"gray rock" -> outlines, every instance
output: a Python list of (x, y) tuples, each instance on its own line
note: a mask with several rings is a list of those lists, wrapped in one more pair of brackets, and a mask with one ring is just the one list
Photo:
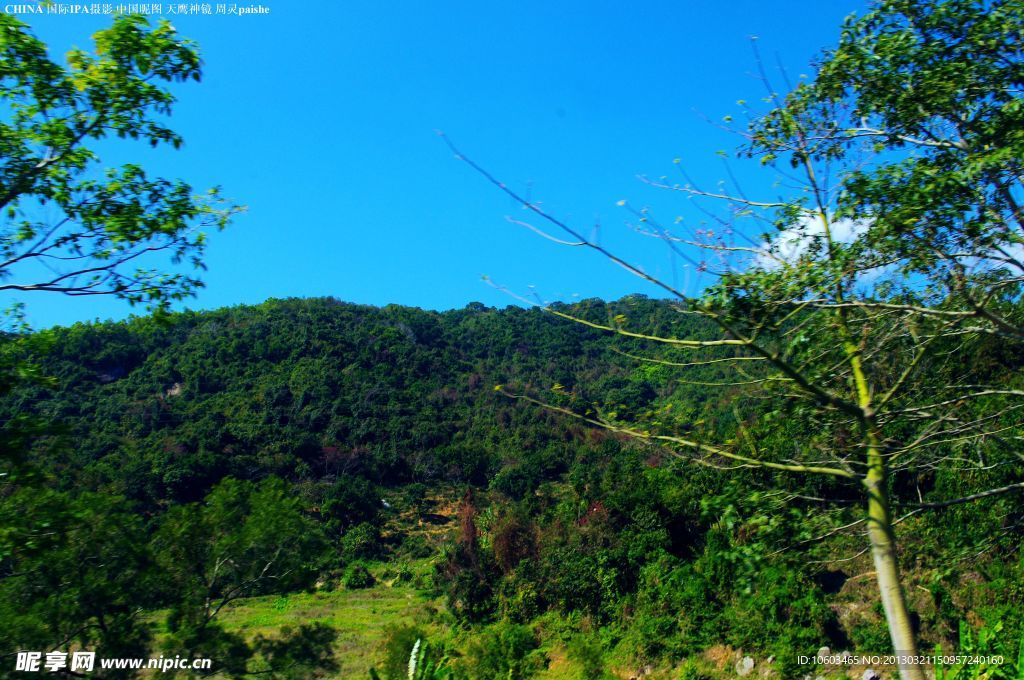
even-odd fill
[(817, 651), (816, 656), (820, 657), (824, 657), (831, 656), (831, 649), (827, 646), (823, 646)]
[(735, 671), (741, 677), (745, 677), (753, 671), (754, 667), (754, 661), (750, 656), (745, 656), (736, 664)]

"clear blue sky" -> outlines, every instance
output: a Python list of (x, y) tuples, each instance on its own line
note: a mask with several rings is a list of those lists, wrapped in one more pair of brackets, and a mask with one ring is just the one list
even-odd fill
[[(778, 61), (795, 80), (821, 48), (834, 44), (844, 15), (865, 9), (857, 0), (716, 3), (657, 0), (633, 4), (589, 0), (500, 3), (401, 0), (397, 2), (265, 0), (269, 17), (171, 17), (181, 33), (199, 42), (206, 66), (203, 83), (181, 86), (172, 124), (187, 141), (182, 151), (153, 152), (121, 144), (111, 157), (139, 161), (165, 175), (183, 178), (199, 188), (217, 184), (249, 210), (230, 229), (211, 238), (205, 291), (185, 305), (194, 309), (258, 302), (270, 297), (331, 295), (352, 302), (447, 309), (475, 300), (501, 307), (514, 301), (481, 281), (484, 274), (520, 293), (535, 291), (544, 299), (607, 298), (654, 290), (594, 254), (556, 245), (504, 220), (523, 212), (451, 155), (433, 131), (441, 128), (467, 153), (510, 185), (587, 232), (600, 221), (601, 240), (668, 278), (672, 262), (663, 245), (630, 232), (619, 199), (651, 206), (664, 222), (687, 209), (685, 200), (645, 187), (635, 176), (670, 174), (678, 157), (693, 176), (712, 185), (726, 174), (718, 149), (733, 149), (740, 140), (707, 123), (737, 112), (737, 99), (758, 100), (765, 92), (756, 78), (750, 36), (754, 35), (773, 75)], [(126, 316), (133, 311), (125, 303), (101, 298), (65, 298), (41, 294), (24, 298), (33, 327)], [(57, 55), (73, 45), (89, 46), (88, 36), (110, 19), (61, 16), (26, 19)], [(736, 170), (745, 185), (759, 187), (765, 177), (741, 164)], [(690, 276), (691, 291), (702, 284)]]

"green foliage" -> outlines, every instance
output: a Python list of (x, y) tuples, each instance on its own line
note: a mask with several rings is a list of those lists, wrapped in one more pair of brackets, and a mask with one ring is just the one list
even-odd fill
[(709, 676), (701, 673), (696, 664), (691, 660), (687, 660), (682, 666), (680, 671), (679, 680), (709, 680)]
[(507, 678), (511, 680), (523, 680), (544, 667), (546, 663), (545, 655), (538, 648), (538, 643), (530, 629), (524, 626), (508, 623), (498, 623), (483, 629), (473, 640), (468, 647), (465, 663), (469, 678), (473, 680), (489, 680), (493, 678)]
[(605, 650), (599, 636), (593, 635), (581, 634), (572, 639), (568, 646), (568, 658), (578, 664), (579, 668), (578, 680), (610, 680), (615, 677), (605, 670), (604, 656)]
[(384, 647), (384, 660), (378, 672), (384, 680), (407, 680), (409, 660), (418, 641), (425, 639), (426, 635), (421, 628), (409, 625), (392, 625), (387, 629)]
[(476, 522), (478, 511), (472, 489), (463, 496), (459, 509), (459, 528), (454, 544), (449, 545), (438, 566), (438, 579), (443, 583), (449, 608), (458, 619), (467, 622), (482, 622), (492, 617), (495, 603), (493, 590), (494, 568), (492, 555), (481, 546)]
[[(60, 641), (110, 657), (147, 657), (158, 652), (216, 659), (220, 671), (234, 677), (248, 674), (255, 653), (261, 656), (264, 671), (280, 678), (303, 677), (319, 668), (330, 668), (330, 654), (307, 655), (304, 648), (328, 648), (334, 633), (324, 627), (302, 628), (293, 634), (249, 644), (240, 635), (225, 630), (216, 618), (226, 604), (248, 594), (285, 590), (304, 585), (317, 572), (309, 567), (323, 549), (315, 528), (302, 516), (280, 480), (269, 479), (260, 484), (225, 479), (202, 504), (179, 507), (165, 514), (155, 534), (123, 498), (88, 493), (76, 495), (50, 489), (20, 488), (2, 498), (1, 505), (14, 504), (24, 515), (22, 541), (3, 561), (3, 576), (0, 580), (0, 640), (7, 649), (51, 649)], [(157, 639), (147, 610), (168, 609), (167, 634)], [(110, 677), (132, 677), (131, 670)], [(294, 670), (301, 656), (304, 670)]]
[(343, 586), (348, 589), (362, 589), (372, 587), (376, 582), (376, 580), (364, 564), (360, 562), (354, 562), (346, 567), (342, 580)]
[(750, 596), (740, 596), (731, 599), (721, 619), (728, 631), (726, 638), (736, 647), (767, 649), (776, 657), (776, 666), (784, 676), (798, 675), (800, 669), (796, 661), (798, 654), (811, 655), (823, 644), (832, 643), (828, 630), (834, 626), (835, 614), (825, 602), (818, 588), (790, 564), (768, 567), (760, 573)]
[(148, 547), (147, 534), (141, 518), (127, 511), (121, 499), (86, 494), (76, 498), (50, 490), (22, 489), (0, 499), (5, 511), (17, 508), (20, 533), (11, 553), (2, 561), (4, 577), (0, 578), (0, 644), (6, 649), (49, 649), (61, 639), (109, 657), (145, 656), (152, 643), (152, 628), (141, 615), (142, 608), (158, 606), (162, 581)]
[(419, 627), (402, 625), (389, 628), (385, 645), (385, 661), (381, 667), (382, 677), (375, 668), (371, 668), (370, 673), (371, 678), (382, 678), (386, 680), (442, 680), (459, 677), (449, 657), (442, 648), (431, 643)]
[(858, 623), (852, 626), (849, 635), (856, 648), (872, 654), (882, 654), (891, 653), (892, 645), (887, 626), (880, 620), (875, 620)]
[[(966, 622), (961, 622), (959, 648), (954, 654), (945, 654), (945, 656), (962, 656), (967, 657), (962, 663), (942, 664), (936, 667), (936, 680), (977, 680), (990, 677), (994, 680), (1024, 680), (1024, 635), (1015, 646), (1013, 640), (1003, 632), (1003, 622), (997, 622), (990, 627), (983, 627), (973, 632)], [(935, 655), (942, 657), (944, 653), (940, 644), (935, 650)], [(1003, 663), (993, 662), (993, 658), (1000, 660)]]
[[(174, 271), (183, 261), (193, 270), (201, 270), (206, 240), (201, 228), (223, 228), (238, 209), (222, 202), (216, 189), (199, 198), (186, 182), (151, 177), (136, 163), (104, 168), (92, 144), (107, 137), (142, 141), (151, 146), (181, 147), (182, 138), (164, 124), (175, 100), (167, 85), (201, 78), (201, 63), (195, 44), (180, 38), (167, 21), (151, 27), (143, 16), (118, 16), (110, 27), (95, 33), (93, 51), (71, 50), (64, 65), (51, 61), (45, 45), (11, 14), (0, 18), (0, 97), (5, 112), (0, 141), (4, 160), (0, 167), (0, 205), (5, 221), (0, 240), (0, 291), (55, 292), (76, 295), (109, 294), (164, 311), (171, 301), (191, 295), (202, 283), (193, 273)], [(153, 253), (164, 254), (170, 262), (166, 271), (151, 268)], [(57, 266), (47, 273), (29, 266), (38, 260)]]
[[(316, 508), (336, 536), (360, 522), (377, 523), (382, 506), (378, 487), (451, 480), (484, 484), (490, 475), (519, 460), (529, 476), (506, 490), (513, 495), (530, 495), (541, 481), (558, 477), (586, 447), (580, 436), (566, 440), (551, 416), (536, 408), (520, 409), (489, 390), (495, 382), (539, 381), (556, 369), (567, 383), (615, 377), (601, 362), (610, 342), (598, 334), (562, 325), (538, 312), (518, 309), (437, 313), (393, 307), (385, 310), (324, 300), (280, 301), (201, 314), (172, 314), (161, 325), (147, 318), (120, 323), (82, 324), (43, 333), (51, 350), (40, 345), (11, 348), (11, 360), (33, 362), (61, 383), (59, 392), (28, 383), (0, 402), (0, 416), (57, 417), (79, 444), (72, 459), (60, 462), (86, 488), (129, 496), (150, 512), (168, 502), (196, 502), (226, 475), (249, 480), (273, 474), (299, 484), (308, 509)], [(57, 464), (38, 444), (33, 456), (49, 465)], [(649, 314), (669, 314), (668, 310), (648, 300)]]
[[(719, 268), (718, 280), (694, 299), (672, 284), (587, 238), (533, 203), (528, 206), (549, 224), (676, 298), (682, 317), (703, 317), (714, 329), (709, 339), (688, 323), (637, 327), (633, 317), (615, 309), (597, 321), (585, 311), (551, 305), (549, 313), (621, 337), (650, 341), (650, 349), (633, 356), (656, 367), (606, 381), (596, 397), (557, 378), (551, 396), (537, 388), (499, 391), (642, 441), (669, 447), (675, 456), (719, 469), (775, 493), (763, 493), (764, 506), (747, 516), (726, 502), (694, 565), (696, 590), (712, 594), (697, 620), (725, 625), (720, 634), (736, 644), (764, 644), (767, 630), (788, 658), (824, 634), (830, 615), (808, 580), (790, 565), (769, 562), (768, 541), (804, 547), (864, 523), (893, 646), (914, 655), (918, 644), (899, 568), (897, 514), (902, 506), (948, 511), (953, 524), (981, 512), (955, 506), (1024, 488), (1015, 438), (1021, 435), (1019, 357), (1024, 333), (1021, 189), (1024, 114), (1023, 5), (1017, 0), (883, 0), (845, 23), (838, 47), (823, 54), (815, 78), (780, 97), (761, 68), (772, 111), (750, 119), (747, 153), (775, 171), (792, 193), (766, 201), (749, 198), (742, 188), (704, 191), (692, 184), (657, 184), (701, 200), (720, 200), (721, 214), (701, 207), (725, 229), (690, 229), (685, 236), (655, 229), (673, 250), (684, 244), (706, 250), (696, 271)], [(611, 619), (611, 603), (630, 591), (637, 566), (611, 560), (623, 517), (604, 497), (579, 504), (588, 513), (541, 548), (537, 561), (552, 606)], [(724, 424), (717, 409), (697, 411), (647, 382), (646, 377), (718, 388), (719, 399), (731, 401), (732, 424)], [(988, 518), (996, 538), (969, 527), (944, 548), (965, 551), (969, 541), (1012, 554), (1022, 525)], [(779, 497), (831, 505), (823, 534), (795, 508), (785, 508), (785, 522), (766, 517)], [(674, 547), (650, 513), (634, 517), (642, 558)], [(516, 499), (529, 489), (527, 470), (515, 469), (494, 486)], [(741, 615), (728, 591), (736, 586), (769, 618)], [(673, 626), (652, 597), (651, 640)], [(470, 160), (468, 164), (516, 201), (522, 197)], [(767, 233), (745, 231), (742, 218), (751, 218), (776, 227)], [(851, 503), (864, 507), (858, 520), (838, 523)], [(902, 677), (924, 680), (923, 667), (901, 667)], [(1002, 501), (1015, 508), (1002, 517), (1020, 517), (1020, 497)], [(1016, 348), (990, 362), (997, 342)], [(633, 211), (642, 222), (649, 220), (645, 208)], [(936, 533), (958, 533), (934, 523)]]
[(455, 672), (450, 664), (447, 656), (435, 657), (434, 651), (427, 640), (418, 639), (410, 653), (407, 676), (409, 680), (441, 680), (455, 677)]
[[(913, 539), (924, 564), (941, 545), (958, 556), (983, 554), (974, 587), (940, 574), (931, 589), (939, 627), (978, 611), (1020, 634), (1022, 567), (1009, 563), (1021, 540), (1020, 497), (1005, 496), (984, 509), (942, 501), (1020, 484), (1018, 408), (1021, 328), (1021, 159), (1024, 155), (1020, 2), (884, 0), (845, 24), (838, 46), (824, 55), (817, 75), (752, 124), (750, 152), (767, 165), (806, 170), (808, 189), (762, 216), (779, 228), (756, 247), (749, 267), (732, 268), (700, 301), (680, 300), (684, 310), (641, 297), (549, 307), (584, 324), (561, 324), (540, 310), (468, 308), (444, 313), (293, 300), (200, 314), (186, 313), (3, 337), (0, 347), (0, 641), (6, 649), (77, 645), (110, 656), (143, 656), (154, 648), (216, 658), (222, 672), (299, 678), (332, 672), (333, 631), (318, 625), (253, 642), (222, 626), (217, 614), (239, 597), (306, 588), (325, 564), (346, 563), (345, 587), (368, 588), (374, 579), (360, 560), (380, 557), (400, 541), (382, 541), (382, 489), (400, 486), (418, 521), (446, 523), (427, 511), (428, 484), (459, 483), (494, 493), (464, 496), (454, 537), (433, 574), (458, 622), (479, 627), (464, 659), (452, 664), (418, 629), (396, 632), (388, 646), (387, 677), (525, 678), (545, 665), (537, 634), (523, 623), (550, 614), (600, 627), (644, 660), (681, 657), (718, 643), (775, 653), (783, 676), (797, 675), (791, 660), (837, 635), (838, 622), (811, 570), (783, 552), (839, 531), (866, 485), (896, 508), (938, 502), (941, 514), (916, 525)], [(0, 290), (110, 294), (159, 309), (196, 291), (202, 260), (205, 228), (222, 228), (235, 211), (214, 192), (198, 199), (184, 182), (151, 177), (138, 164), (106, 169), (90, 145), (109, 136), (178, 147), (182, 140), (164, 124), (174, 102), (169, 85), (201, 77), (197, 50), (167, 25), (124, 16), (96, 35), (94, 52), (75, 50), (61, 66), (16, 18), (0, 15), (1, 152)], [(722, 442), (736, 465), (731, 485), (670, 466), (663, 450), (638, 450), (528, 404), (512, 405), (489, 388), (495, 384), (545, 391), (553, 404), (614, 428), (629, 424), (708, 455), (705, 442)], [(586, 678), (603, 676), (606, 638), (576, 634), (568, 648)], [(999, 625), (960, 636), (963, 650), (1012, 652)], [(861, 623), (846, 631), (858, 648), (879, 653), (889, 638), (876, 623)], [(35, 282), (19, 278), (30, 259), (58, 261), (83, 263)], [(153, 250), (171, 257), (170, 271), (130, 270)], [(793, 480), (780, 472), (804, 472), (824, 458), (828, 480)], [(142, 610), (167, 610), (167, 634), (156, 638)], [(822, 164), (844, 169), (833, 193), (814, 171)], [(697, 367), (691, 344), (725, 338)], [(732, 360), (756, 361), (737, 383), (722, 368)], [(955, 675), (1012, 672), (1004, 669), (950, 669)], [(818, 514), (820, 499), (837, 501), (840, 510)], [(632, 333), (607, 338), (586, 324)], [(640, 336), (668, 341), (652, 351)]]
[(365, 559), (372, 559), (379, 556), (381, 552), (381, 539), (379, 530), (376, 526), (367, 522), (363, 522), (346, 531), (342, 537), (340, 543), (342, 558), (347, 562)]
[[(253, 651), (241, 637), (222, 629), (215, 618), (225, 606), (238, 598), (256, 594), (285, 591), (309, 585), (317, 573), (316, 564), (325, 545), (317, 527), (302, 514), (299, 503), (280, 479), (269, 478), (258, 484), (228, 478), (220, 483), (202, 503), (178, 506), (167, 512), (153, 540), (156, 560), (166, 579), (170, 607), (167, 622), (169, 635), (165, 643), (170, 651), (197, 653), (216, 659), (232, 674), (244, 673)], [(297, 634), (323, 635), (324, 631), (299, 630)], [(272, 648), (274, 653), (286, 658), (284, 649)]]
[[(236, 582), (247, 593), (279, 592), (311, 583), (320, 568), (401, 552), (430, 556), (437, 548), (419, 529), (446, 528), (446, 483), (471, 481), (480, 469), (513, 473), (478, 479), (454, 526), (455, 539), (435, 562), (434, 581), (460, 623), (477, 627), (499, 618), (523, 625), (552, 614), (606, 630), (600, 644), (646, 663), (684, 657), (723, 642), (787, 659), (842, 635), (810, 568), (775, 552), (851, 521), (844, 513), (820, 513), (818, 505), (760, 491), (778, 483), (787, 495), (846, 498), (839, 484), (785, 480), (754, 471), (737, 471), (733, 484), (704, 469), (672, 465), (656, 450), (632, 447), (596, 431), (569, 427), (540, 410), (505, 403), (488, 387), (497, 382), (545, 380), (555, 370), (562, 385), (625, 388), (632, 370), (624, 359), (604, 352), (618, 342), (521, 309), (436, 312), (359, 307), (328, 300), (291, 300), (207, 313), (170, 315), (162, 325), (146, 319), (54, 329), (10, 351), (12, 359), (35, 361), (65, 386), (55, 393), (44, 383), (22, 382), (0, 400), (0, 414), (60, 419), (76, 447), (61, 449), (53, 439), (22, 438), (25, 461), (57, 473), (45, 483), (56, 500), (26, 506), (43, 522), (58, 522), (55, 509), (90, 491), (126, 497), (120, 512), (141, 520), (160, 549), (147, 559), (168, 567), (152, 588), (154, 605), (172, 611), (167, 650), (207, 649), (237, 670), (264, 668), (257, 647), (212, 619), (204, 625), (202, 575), (221, 558), (232, 562), (210, 598), (214, 609)], [(1009, 496), (994, 508), (966, 505), (915, 526), (914, 534), (929, 547), (943, 540), (945, 522), (992, 538), (993, 558), (969, 595), (963, 584), (950, 582), (946, 619), (959, 620), (969, 608), (1014, 620), (1014, 605), (1023, 601), (1017, 571), (1003, 563), (1000, 550), (1012, 550), (1017, 502)], [(706, 434), (735, 433), (730, 404), (691, 386), (661, 389), (654, 399), (700, 422)], [(799, 438), (819, 436), (774, 400), (757, 402), (767, 418), (750, 426), (766, 450), (780, 450)], [(987, 477), (960, 475), (942, 470), (897, 490), (907, 497), (969, 493), (980, 486), (1013, 481), (1011, 469), (995, 468)], [(657, 327), (679, 316), (666, 303), (630, 299), (630, 318)], [(252, 581), (260, 552), (277, 548), (291, 567), (281, 578)], [(42, 531), (25, 526), (11, 544), (35, 545), (42, 555), (53, 549)], [(599, 318), (624, 303), (590, 304), (579, 311)], [(30, 494), (27, 489), (0, 509), (15, 514)], [(395, 536), (393, 523), (417, 525), (407, 536)], [(595, 668), (602, 651), (588, 642)], [(451, 668), (470, 668), (468, 654)], [(278, 472), (287, 480), (255, 481)], [(569, 645), (578, 625), (559, 640)], [(643, 412), (652, 403), (625, 404)], [(55, 639), (41, 628), (37, 639)]]
[[(908, 270), (925, 271), (934, 279), (942, 279), (955, 264), (941, 255), (955, 246), (997, 258), (994, 248), (1020, 242), (1007, 225), (1019, 220), (1013, 186), (1024, 148), (1020, 132), (1024, 111), (1016, 84), (1021, 82), (1021, 63), (1018, 49), (1024, 18), (1018, 2), (979, 3), (948, 0), (917, 2), (886, 0), (863, 17), (847, 21), (836, 49), (827, 53), (814, 83), (794, 93), (791, 107), (799, 113), (840, 102), (850, 107), (849, 118), (859, 122), (850, 138), (859, 132), (891, 152), (878, 163), (850, 175), (841, 207), (845, 214), (874, 216), (873, 245), (908, 259)], [(821, 154), (842, 155), (845, 141), (840, 136), (818, 150)], [(922, 238), (933, 238), (931, 252), (923, 248)]]
[(323, 549), (324, 543), (318, 528), (302, 514), (300, 502), (291, 495), (286, 485), (279, 479), (269, 478), (258, 484), (229, 478), (221, 482), (202, 503), (174, 507), (166, 514), (154, 539), (159, 552), (159, 560), (169, 577), (186, 590), (195, 590), (195, 602), (206, 602), (212, 598), (217, 604), (204, 604), (202, 610), (186, 614), (187, 619), (198, 615), (204, 621), (213, 615), (214, 609), (240, 596), (301, 587), (311, 582), (316, 573), (314, 561)]
[(521, 463), (517, 465), (505, 467), (494, 476), (490, 483), (490, 488), (517, 500), (521, 499), (533, 492), (543, 479), (543, 472), (527, 463)]
[(321, 515), (325, 522), (325, 528), (331, 533), (343, 535), (353, 527), (374, 522), (378, 517), (381, 505), (379, 490), (365, 478), (342, 474), (324, 493), (324, 498), (321, 508)]

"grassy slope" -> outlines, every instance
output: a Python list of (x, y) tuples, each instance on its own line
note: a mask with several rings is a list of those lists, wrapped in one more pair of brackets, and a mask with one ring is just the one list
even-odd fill
[[(387, 627), (414, 623), (432, 632), (436, 625), (431, 625), (437, 611), (444, 608), (444, 604), (408, 583), (394, 584), (387, 579), (388, 563), (369, 566), (377, 581), (376, 585), (368, 589), (347, 590), (342, 586), (330, 587), (310, 593), (297, 593), (240, 599), (230, 604), (217, 617), (227, 630), (237, 632), (250, 639), (259, 636), (276, 637), (283, 627), (296, 627), (304, 623), (322, 622), (332, 627), (339, 633), (335, 643), (335, 657), (339, 664), (338, 678), (366, 678), (370, 667), (380, 662)], [(393, 534), (416, 535), (436, 550), (450, 538), (451, 524), (455, 512), (454, 491), (446, 488), (424, 500), (423, 506), (443, 522), (425, 522), (418, 519), (418, 513), (408, 510), (398, 513), (387, 522), (381, 533), (386, 537)], [(433, 569), (432, 560), (426, 559), (404, 562), (413, 574), (427, 576)]]
[(379, 584), (371, 588), (360, 590), (335, 590), (251, 598), (236, 601), (223, 610), (218, 617), (226, 629), (251, 637), (259, 636), (274, 637), (285, 627), (295, 627), (304, 623), (322, 622), (335, 628), (338, 633), (335, 649), (340, 668), (337, 678), (367, 678), (368, 668), (378, 661), (387, 626), (424, 620), (436, 604), (421, 592), (410, 586)]

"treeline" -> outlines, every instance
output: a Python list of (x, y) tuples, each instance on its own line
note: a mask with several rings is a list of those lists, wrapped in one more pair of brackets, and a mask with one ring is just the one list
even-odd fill
[[(482, 485), (506, 467), (518, 465), (526, 453), (549, 450), (555, 472), (564, 471), (579, 440), (580, 427), (567, 426), (545, 410), (516, 403), (494, 392), (495, 385), (512, 383), (543, 391), (557, 384), (640, 410), (668, 389), (634, 373), (631, 360), (609, 350), (620, 343), (599, 332), (552, 318), (539, 310), (489, 309), (478, 304), (443, 313), (393, 306), (380, 309), (323, 299), (271, 301), (257, 306), (172, 315), (169, 319), (138, 318), (122, 323), (79, 324), (40, 333), (23, 340), (21, 357), (57, 383), (24, 385), (0, 402), (0, 416), (33, 415), (59, 427), (74, 446), (63, 446), (51, 438), (36, 443), (33, 456), (46, 464), (59, 484), (72, 488), (124, 494), (148, 512), (163, 503), (197, 501), (221, 478), (260, 479), (270, 474), (309, 485), (340, 475), (354, 475), (387, 486), (444, 480)], [(612, 307), (596, 301), (580, 307), (603, 322), (612, 314), (671, 319), (671, 309), (637, 296)]]

